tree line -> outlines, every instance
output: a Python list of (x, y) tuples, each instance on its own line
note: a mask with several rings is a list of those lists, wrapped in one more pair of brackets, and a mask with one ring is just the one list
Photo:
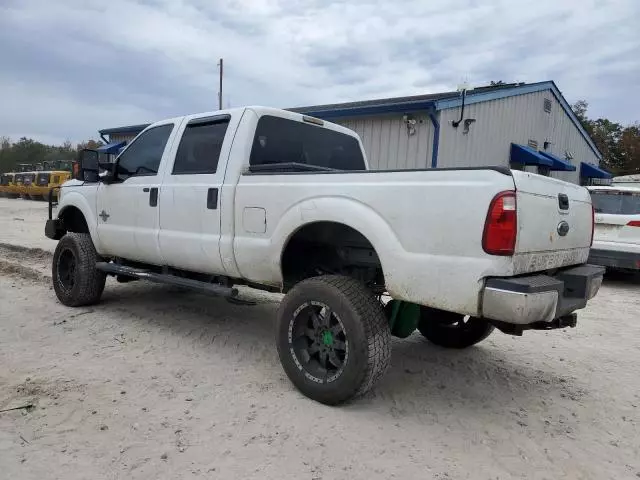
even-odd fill
[(78, 151), (85, 148), (96, 148), (102, 145), (102, 142), (96, 141), (91, 139), (80, 143), (74, 146), (69, 140), (60, 145), (47, 145), (29, 138), (23, 137), (16, 142), (12, 142), (10, 138), (6, 137), (0, 137), (0, 172), (18, 171), (18, 164), (29, 164), (42, 163), (43, 161), (66, 160), (76, 160)]
[[(588, 102), (584, 100), (578, 100), (572, 107), (575, 114), (591, 137), (603, 156), (601, 165), (615, 175), (640, 174), (640, 122), (635, 122), (626, 126), (605, 118), (592, 119), (587, 116)], [(0, 137), (0, 172), (15, 171), (20, 163), (40, 163), (44, 161), (59, 160), (76, 160), (78, 151), (84, 148), (96, 148), (103, 143), (91, 139), (73, 146), (69, 140), (58, 146), (47, 145), (25, 137), (20, 138), (17, 142), (13, 142), (7, 137)], [(493, 85), (500, 85), (504, 82), (492, 82)]]
[(574, 112), (592, 139), (603, 156), (601, 165), (615, 175), (621, 175), (640, 174), (640, 122), (635, 122), (626, 126), (604, 118), (592, 119), (587, 116), (588, 102), (584, 100), (579, 100), (572, 107)]

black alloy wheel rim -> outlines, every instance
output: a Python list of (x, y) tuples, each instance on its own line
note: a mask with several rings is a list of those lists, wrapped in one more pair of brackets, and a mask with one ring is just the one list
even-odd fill
[(344, 325), (336, 313), (328, 306), (320, 302), (311, 301), (303, 304), (295, 311), (290, 322), (288, 334), (290, 352), (296, 365), (308, 379), (318, 383), (328, 383), (337, 379), (343, 372), (348, 360), (348, 342)]
[(77, 262), (75, 256), (71, 250), (65, 249), (60, 255), (58, 259), (57, 273), (59, 282), (65, 290), (69, 291), (74, 288)]

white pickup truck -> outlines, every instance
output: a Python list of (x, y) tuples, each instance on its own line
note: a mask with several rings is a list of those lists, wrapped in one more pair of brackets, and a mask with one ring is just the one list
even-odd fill
[(519, 335), (526, 329), (546, 329), (576, 326), (575, 310), (583, 308), (601, 286), (603, 268), (586, 265), (593, 233), (593, 211), (588, 191), (581, 187), (538, 175), (498, 167), (391, 171), (371, 171), (368, 167), (359, 137), (351, 130), (301, 114), (261, 107), (250, 107), (174, 118), (153, 124), (137, 136), (112, 164), (99, 164), (96, 152), (84, 152), (78, 178), (62, 185), (56, 218), (50, 217), (44, 233), (58, 242), (53, 261), (53, 286), (60, 301), (68, 307), (98, 303), (108, 274), (123, 282), (141, 278), (230, 297), (237, 295), (236, 284), (286, 293), (278, 311), (276, 340), (278, 352), (286, 374), (300, 391), (318, 401), (335, 405), (367, 391), (386, 370), (390, 360), (390, 335), (407, 336), (417, 329), (429, 340), (444, 347), (463, 348), (483, 340), (496, 327), (507, 333)]

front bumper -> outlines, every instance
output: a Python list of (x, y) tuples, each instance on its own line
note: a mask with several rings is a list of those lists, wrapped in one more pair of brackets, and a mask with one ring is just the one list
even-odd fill
[(640, 270), (640, 254), (632, 252), (626, 252), (613, 250), (594, 249), (590, 250), (589, 263), (615, 269)]
[(491, 278), (487, 280), (482, 293), (482, 316), (488, 319), (509, 324), (520, 325), (528, 325), (536, 323), (549, 323), (566, 316), (578, 309), (584, 308), (589, 300), (595, 296), (601, 286), (605, 269), (599, 266), (591, 265), (584, 265), (558, 271), (554, 276), (542, 274), (510, 278)]

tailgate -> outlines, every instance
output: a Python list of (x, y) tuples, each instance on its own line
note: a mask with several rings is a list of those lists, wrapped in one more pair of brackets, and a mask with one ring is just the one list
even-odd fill
[(517, 194), (518, 234), (514, 258), (514, 263), (517, 273), (524, 273), (584, 263), (587, 261), (591, 241), (592, 225), (592, 209), (590, 195), (586, 188), (552, 178), (526, 172), (512, 171)]

